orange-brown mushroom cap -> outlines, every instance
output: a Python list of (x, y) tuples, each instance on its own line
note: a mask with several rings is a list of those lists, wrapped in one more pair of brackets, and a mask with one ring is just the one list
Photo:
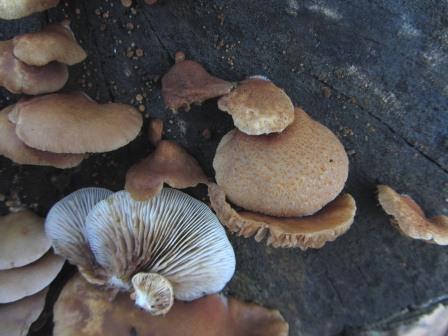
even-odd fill
[(79, 165), (84, 159), (85, 155), (77, 154), (59, 154), (38, 150), (25, 145), (17, 136), (15, 130), (15, 126), (8, 118), (9, 113), (14, 109), (14, 104), (0, 111), (0, 154), (18, 164), (44, 166), (50, 166), (62, 169), (71, 168)]
[(253, 77), (242, 82), (230, 93), (220, 98), (218, 102), (218, 107), (223, 111), (227, 112), (232, 116), (235, 126), (241, 131), (247, 134), (252, 135), (268, 134), (272, 133), (281, 132), (294, 121), (295, 116), (293, 103), (285, 92), (270, 81), (259, 77)]
[(443, 215), (430, 218), (427, 218), (419, 205), (410, 197), (406, 195), (401, 195), (387, 185), (378, 185), (378, 199), (382, 207), (387, 214), (393, 216), (393, 222), (403, 234), (414, 239), (419, 239), (440, 245), (448, 245), (448, 217)]
[(270, 310), (254, 304), (244, 303), (232, 298), (228, 299), (219, 295), (212, 295), (188, 303), (176, 301), (170, 311), (163, 317), (151, 315), (135, 306), (126, 293), (119, 293), (112, 303), (109, 299), (109, 293), (96, 288), (89, 284), (77, 274), (64, 288), (54, 308), (54, 336), (94, 336), (99, 335), (118, 336), (127, 335), (131, 333), (139, 335), (176, 336), (288, 336), (288, 325), (278, 311)]
[(58, 5), (59, 0), (0, 0), (0, 18), (8, 20), (18, 19), (30, 15), (34, 13), (43, 11), (49, 9)]
[(58, 91), (64, 86), (68, 79), (68, 70), (66, 65), (60, 63), (54, 62), (41, 67), (32, 66), (28, 65), (16, 58), (13, 54), (13, 42), (10, 40), (6, 41), (0, 41), (0, 86), (4, 87), (9, 91), (16, 94), (22, 93), (32, 95), (36, 95)]
[(54, 61), (70, 65), (82, 62), (87, 57), (86, 53), (76, 40), (73, 33), (70, 28), (70, 22), (66, 20), (65, 21), (47, 26), (42, 31), (24, 34), (13, 38), (14, 48), (14, 55), (19, 59), (29, 65), (42, 66)]
[(77, 154), (93, 152), (108, 152), (124, 146), (136, 138), (140, 131), (143, 122), (141, 114), (131, 106), (117, 103), (99, 104), (83, 93), (77, 92), (69, 94), (54, 94), (38, 97), (17, 103), (14, 108), (9, 114), (9, 120), (16, 124), (16, 133), (20, 140), (29, 146), (40, 150), (56, 153), (68, 153)]
[(176, 110), (182, 107), (188, 109), (192, 103), (201, 103), (206, 100), (224, 95), (230, 92), (234, 86), (234, 84), (218, 78), (211, 75), (204, 69), (202, 65), (194, 61), (189, 60), (185, 60), (176, 63), (162, 78), (162, 93), (166, 106), (172, 110)]
[(353, 222), (356, 212), (356, 203), (352, 196), (348, 194), (341, 195), (321, 210), (313, 215), (307, 217), (293, 218), (274, 217), (246, 211), (236, 212), (226, 200), (225, 192), (217, 185), (211, 183), (209, 186), (209, 194), (212, 207), (222, 224), (229, 228), (230, 231), (246, 238), (250, 237), (255, 235), (255, 240), (259, 242), (267, 236), (267, 244), (276, 247), (293, 248), (298, 247), (305, 251), (308, 248), (320, 248), (324, 246), (326, 242), (332, 241), (347, 231)]
[(203, 171), (196, 160), (180, 146), (174, 142), (166, 140), (161, 140), (157, 146), (156, 150), (148, 157), (130, 168), (126, 176), (126, 183), (125, 188), (131, 195), (133, 199), (140, 200), (150, 199), (161, 191), (165, 183), (174, 188), (182, 189), (195, 186), (201, 183), (207, 183), (207, 178)]

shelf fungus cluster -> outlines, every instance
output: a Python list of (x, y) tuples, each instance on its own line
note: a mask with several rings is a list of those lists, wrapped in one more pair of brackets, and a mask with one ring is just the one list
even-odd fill
[(44, 226), (44, 220), (26, 209), (0, 218), (0, 334), (11, 336), (25, 336), (30, 326), (39, 316), (44, 308), (46, 295), (49, 285), (56, 277), (62, 268), (65, 260), (50, 251), (51, 244), (45, 235)]
[(46, 27), (41, 31), (29, 33), (18, 36), (10, 40), (0, 42), (0, 86), (4, 87), (11, 92), (17, 94), (21, 93), (29, 95), (36, 95), (55, 92), (61, 89), (66, 83), (68, 79), (68, 65), (73, 65), (82, 62), (87, 56), (85, 52), (77, 42), (70, 28), (69, 21), (62, 21), (64, 22), (52, 24)]
[(148, 201), (134, 201), (126, 191), (112, 193), (104, 189), (86, 188), (71, 194), (54, 205), (46, 219), (46, 231), (56, 253), (64, 257), (77, 266), (84, 278), (91, 283), (111, 288), (116, 291), (129, 291), (136, 304), (153, 315), (166, 314), (172, 307), (174, 300), (191, 301), (208, 294), (219, 292), (232, 277), (235, 269), (235, 256), (224, 230), (211, 210), (203, 203), (175, 189), (165, 188)]
[(41, 12), (54, 7), (58, 5), (59, 0), (0, 0), (0, 19), (10, 20), (22, 18), (38, 12)]
[(411, 238), (423, 240), (432, 243), (440, 245), (448, 245), (448, 217), (443, 215), (427, 218), (419, 205), (409, 196), (400, 194), (387, 185), (378, 185), (378, 199), (382, 207), (387, 214), (393, 217), (392, 222), (403, 234)]

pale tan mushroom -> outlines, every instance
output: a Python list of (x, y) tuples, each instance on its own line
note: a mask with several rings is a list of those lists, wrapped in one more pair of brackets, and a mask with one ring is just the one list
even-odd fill
[(51, 252), (48, 252), (45, 256), (33, 263), (23, 267), (0, 271), (0, 303), (6, 303), (13, 302), (34, 294), (46, 288), (56, 277), (62, 268), (65, 259), (55, 255)]
[(64, 86), (68, 79), (68, 70), (66, 65), (57, 62), (53, 62), (41, 67), (32, 66), (28, 65), (16, 58), (13, 54), (13, 43), (10, 39), (9, 41), (0, 41), (0, 86), (4, 87), (9, 91), (16, 94), (22, 93), (30, 95), (36, 95), (58, 91)]
[(87, 56), (86, 52), (82, 48), (77, 42), (73, 33), (70, 28), (70, 22), (66, 20), (60, 23), (51, 24), (38, 32), (29, 33), (17, 36), (13, 39), (14, 49), (14, 55), (20, 60), (29, 65), (39, 66), (43, 66), (51, 62), (56, 61), (63, 64), (72, 65), (82, 62)]
[(63, 169), (70, 168), (77, 166), (83, 161), (85, 155), (77, 154), (59, 154), (37, 150), (26, 145), (17, 137), (15, 130), (15, 125), (8, 120), (8, 115), (14, 108), (14, 104), (0, 111), (0, 154), (18, 164), (44, 166), (50, 166)]
[(59, 0), (0, 0), (0, 18), (8, 20), (18, 19), (23, 17), (28, 16), (34, 13), (44, 11), (58, 5)]
[(172, 285), (169, 280), (157, 273), (139, 273), (134, 275), (132, 279), (133, 288), (135, 292), (130, 295), (131, 299), (135, 301), (136, 305), (149, 312), (153, 315), (164, 315), (171, 309), (174, 302), (174, 290)]
[(28, 210), (24, 210), (17, 213), (12, 213), (6, 216), (0, 218), (0, 270), (4, 270), (24, 266), (37, 260), (43, 256), (51, 247), (51, 243), (45, 234), (44, 225), (44, 219), (39, 217)]
[(182, 189), (196, 186), (201, 183), (206, 184), (208, 181), (206, 176), (196, 160), (180, 146), (174, 142), (166, 140), (162, 140), (158, 144), (155, 151), (148, 157), (130, 168), (126, 176), (126, 183), (125, 188), (132, 196), (135, 200), (143, 200), (152, 198), (161, 191), (165, 183), (174, 188)]
[(378, 185), (378, 199), (385, 212), (389, 215), (393, 217), (392, 223), (405, 235), (415, 239), (419, 239), (440, 245), (448, 245), (448, 217), (443, 215), (430, 218), (427, 218), (419, 205), (410, 197), (406, 195), (401, 195), (387, 185)]
[(16, 124), (16, 133), (20, 140), (29, 146), (41, 150), (56, 153), (70, 153), (77, 154), (93, 152), (105, 152), (114, 150), (127, 144), (135, 138), (139, 133), (143, 122), (141, 114), (131, 106), (116, 103), (98, 104), (85, 94), (77, 92), (69, 94), (54, 94), (38, 97), (17, 103), (14, 108), (9, 114), (9, 120)]
[(45, 301), (48, 290), (48, 287), (38, 293), (15, 302), (6, 304), (0, 305), (0, 336), (26, 336), (32, 323), (38, 319), (45, 306)]
[(163, 121), (160, 119), (151, 119), (149, 123), (148, 132), (148, 134), (150, 142), (153, 146), (157, 146), (160, 141), (162, 140), (163, 132), (164, 124), (163, 126)]
[(176, 60), (176, 64), (162, 77), (162, 93), (166, 106), (172, 110), (176, 110), (183, 107), (189, 109), (191, 104), (196, 103), (201, 103), (206, 100), (224, 95), (230, 92), (234, 86), (234, 84), (210, 75), (199, 63), (189, 60), (183, 60), (182, 55), (177, 55)]
[(54, 336), (95, 336), (99, 335), (120, 336), (131, 334), (140, 335), (175, 336), (288, 336), (288, 325), (278, 311), (270, 310), (254, 304), (248, 304), (232, 298), (229, 299), (219, 295), (211, 295), (190, 303), (176, 302), (166, 316), (152, 316), (134, 306), (133, 303), (125, 293), (120, 293), (112, 303), (109, 299), (110, 294), (88, 284), (81, 276), (77, 275), (69, 281), (63, 290), (54, 308)]
[(247, 134), (252, 135), (268, 134), (272, 133), (281, 132), (294, 121), (294, 107), (292, 101), (285, 92), (270, 81), (260, 77), (252, 77), (242, 82), (233, 90), (228, 94), (220, 98), (218, 102), (218, 107), (223, 111), (227, 112), (232, 116), (235, 126), (241, 131)]

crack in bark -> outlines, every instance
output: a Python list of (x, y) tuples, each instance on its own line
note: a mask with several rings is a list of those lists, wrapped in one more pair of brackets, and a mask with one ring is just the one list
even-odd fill
[(153, 33), (162, 49), (166, 52), (170, 60), (174, 63), (175, 61), (174, 57), (171, 52), (166, 46), (163, 42), (157, 31), (154, 27), (152, 23), (151, 17), (145, 12), (147, 11), (143, 11), (143, 14), (147, 20), (149, 28), (152, 32)]

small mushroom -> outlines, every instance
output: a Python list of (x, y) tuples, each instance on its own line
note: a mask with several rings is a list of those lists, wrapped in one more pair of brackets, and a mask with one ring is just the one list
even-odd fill
[(17, 19), (30, 15), (34, 13), (43, 11), (58, 6), (59, 0), (0, 0), (0, 19), (10, 20)]
[(44, 166), (50, 166), (63, 169), (70, 168), (77, 166), (83, 161), (85, 155), (77, 154), (59, 154), (42, 151), (32, 148), (24, 144), (17, 136), (15, 130), (15, 125), (9, 121), (8, 116), (10, 112), (14, 109), (14, 104), (0, 111), (0, 154), (18, 164)]
[(62, 268), (65, 260), (49, 251), (45, 256), (31, 264), (29, 264), (23, 267), (0, 271), (0, 303), (6, 303), (13, 302), (34, 294), (46, 288), (56, 277)]
[(210, 75), (199, 63), (189, 60), (185, 60), (177, 54), (177, 63), (162, 77), (162, 93), (166, 106), (172, 110), (176, 110), (183, 107), (189, 109), (191, 104), (196, 103), (201, 103), (206, 100), (228, 94), (234, 86), (234, 84)]
[(347, 231), (353, 222), (356, 211), (356, 203), (350, 194), (344, 194), (339, 196), (314, 215), (306, 217), (294, 218), (286, 218), (269, 216), (253, 212), (243, 211), (237, 212), (226, 202), (225, 194), (221, 188), (215, 184), (209, 184), (209, 193), (212, 206), (221, 222), (227, 226), (230, 231), (246, 238), (254, 236), (256, 241), (260, 243), (267, 235), (267, 245), (271, 245), (276, 248), (280, 247), (287, 248), (293, 248), (298, 247), (303, 250), (310, 248), (320, 248), (324, 246), (326, 242), (332, 241)]
[(14, 50), (14, 55), (20, 60), (28, 65), (43, 66), (54, 61), (69, 65), (73, 65), (81, 62), (87, 57), (86, 53), (78, 43), (73, 33), (70, 28), (70, 22), (67, 20), (47, 26), (42, 31), (24, 34), (13, 38)]
[(26, 336), (32, 323), (38, 319), (44, 308), (46, 296), (48, 291), (48, 287), (38, 293), (15, 302), (6, 304), (0, 305), (0, 336)]
[(401, 195), (387, 185), (378, 185), (378, 199), (382, 207), (387, 214), (393, 217), (392, 223), (405, 235), (415, 239), (419, 239), (440, 245), (448, 245), (448, 217), (443, 215), (430, 218), (427, 218), (419, 205), (410, 197), (406, 195)]
[(77, 92), (69, 94), (54, 94), (33, 98), (16, 104), (14, 108), (9, 114), (9, 120), (16, 125), (16, 133), (20, 140), (30, 147), (55, 153), (66, 153), (79, 154), (93, 152), (105, 152), (114, 150), (127, 144), (135, 138), (140, 131), (143, 122), (141, 114), (132, 107), (124, 104), (111, 103), (99, 105), (84, 93)]
[(252, 77), (242, 82), (233, 90), (228, 94), (220, 98), (218, 102), (218, 107), (223, 111), (227, 112), (232, 116), (235, 126), (241, 131), (247, 134), (252, 135), (268, 134), (277, 132), (281, 132), (294, 121), (294, 107), (292, 101), (285, 92), (270, 81), (259, 77)]
[(197, 161), (180, 146), (172, 141), (162, 140), (157, 146), (155, 151), (148, 157), (130, 168), (126, 176), (126, 183), (125, 188), (135, 200), (143, 200), (152, 198), (162, 190), (164, 183), (174, 188), (182, 189), (190, 187), (194, 187), (201, 183), (207, 184), (208, 180)]
[(151, 316), (134, 306), (128, 296), (122, 292), (118, 294), (114, 302), (110, 302), (109, 293), (89, 284), (77, 274), (67, 284), (62, 291), (54, 307), (54, 321), (55, 325), (53, 333), (56, 336), (94, 336), (99, 335), (116, 336), (129, 335), (190, 336), (288, 336), (288, 325), (278, 311), (270, 310), (254, 304), (245, 303), (233, 298), (229, 298), (219, 295), (212, 295), (187, 303), (177, 301), (165, 316)]
[(149, 123), (149, 127), (148, 132), (150, 142), (153, 146), (157, 146), (160, 141), (162, 140), (163, 132), (164, 124), (163, 126), (163, 121), (160, 119), (151, 119)]
[(12, 213), (6, 216), (0, 218), (0, 270), (4, 270), (14, 268), (21, 267), (31, 263), (42, 257), (50, 248), (51, 244), (44, 231), (44, 220), (27, 210), (16, 213)]
[(26, 64), (15, 57), (13, 53), (13, 43), (10, 39), (9, 41), (0, 41), (0, 86), (4, 87), (9, 91), (16, 94), (24, 93), (30, 95), (36, 95), (58, 91), (64, 86), (68, 79), (68, 70), (66, 65), (57, 62), (53, 62), (41, 67), (31, 66)]

